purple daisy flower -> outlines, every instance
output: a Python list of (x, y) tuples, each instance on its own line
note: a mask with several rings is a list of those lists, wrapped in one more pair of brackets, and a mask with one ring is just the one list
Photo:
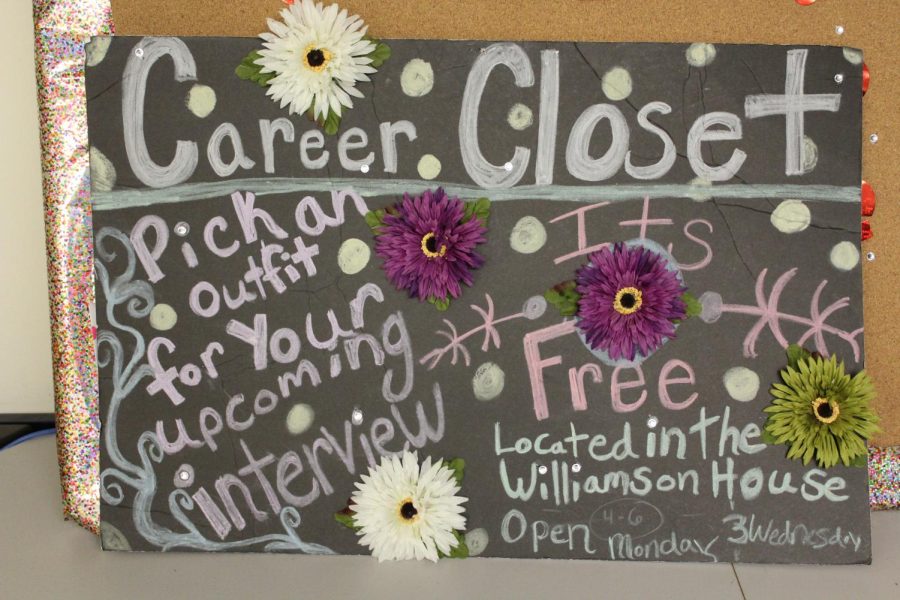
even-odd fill
[(682, 296), (686, 290), (675, 272), (667, 268), (667, 261), (657, 253), (642, 247), (628, 247), (618, 242), (613, 248), (607, 247), (590, 254), (588, 263), (579, 268), (576, 274), (577, 291), (580, 295), (577, 312), (578, 326), (592, 349), (605, 351), (612, 360), (624, 359), (633, 360), (638, 352), (647, 357), (667, 339), (675, 336), (674, 321), (686, 319), (687, 308)]
[(389, 280), (399, 289), (407, 291), (411, 297), (427, 300), (445, 302), (461, 295), (461, 282), (471, 286), (473, 280), (471, 271), (482, 266), (485, 259), (474, 251), (476, 246), (486, 241), (485, 236), (486, 228), (477, 216), (471, 215), (466, 220), (466, 204), (458, 198), (450, 197), (440, 188), (434, 191), (428, 190), (420, 196), (405, 194), (401, 202), (388, 209), (377, 232), (375, 251), (383, 260), (383, 268)]

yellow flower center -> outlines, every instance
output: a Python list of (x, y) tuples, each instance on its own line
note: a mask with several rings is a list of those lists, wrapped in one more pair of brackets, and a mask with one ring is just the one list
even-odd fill
[(826, 398), (819, 397), (814, 400), (812, 404), (813, 413), (817, 420), (825, 424), (830, 424), (838, 419), (840, 412), (839, 406), (836, 402), (832, 403)]
[(415, 507), (411, 498), (406, 498), (400, 502), (398, 509), (398, 513), (403, 522), (412, 523), (416, 521), (418, 517), (418, 511)]
[(641, 308), (642, 302), (642, 293), (639, 289), (632, 287), (625, 287), (618, 290), (614, 300), (613, 307), (617, 312), (623, 315), (629, 315), (635, 313)]
[(306, 68), (318, 73), (325, 69), (327, 65), (333, 57), (332, 53), (328, 49), (320, 48), (313, 44), (309, 44), (306, 48), (303, 55), (303, 63)]
[(424, 255), (430, 259), (431, 258), (443, 257), (447, 251), (447, 246), (442, 244), (438, 250), (437, 245), (437, 241), (434, 232), (429, 232), (422, 238), (421, 245), (421, 249)]

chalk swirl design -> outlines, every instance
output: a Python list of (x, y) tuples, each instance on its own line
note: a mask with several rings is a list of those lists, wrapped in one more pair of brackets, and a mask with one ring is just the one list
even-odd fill
[[(133, 248), (127, 236), (116, 228), (103, 227), (96, 236), (95, 252), (98, 259), (95, 263), (96, 279), (106, 299), (106, 318), (111, 327), (130, 339), (134, 349), (128, 357), (119, 335), (111, 330), (102, 330), (98, 336), (98, 367), (112, 367), (112, 391), (103, 428), (104, 441), (109, 461), (116, 466), (103, 469), (100, 475), (101, 498), (108, 504), (118, 507), (125, 499), (125, 486), (135, 491), (132, 510), (135, 529), (145, 540), (165, 551), (179, 548), (209, 551), (223, 551), (260, 545), (266, 552), (293, 552), (319, 555), (335, 553), (329, 547), (303, 541), (296, 532), (301, 523), (301, 516), (294, 506), (281, 509), (279, 520), (285, 532), (226, 542), (210, 540), (201, 533), (185, 512), (194, 509), (194, 500), (186, 491), (177, 488), (168, 495), (168, 507), (171, 514), (185, 531), (174, 531), (153, 521), (152, 503), (157, 491), (157, 482), (154, 465), (162, 462), (164, 455), (155, 433), (147, 430), (138, 437), (137, 448), (140, 464), (135, 464), (126, 458), (120, 450), (117, 437), (117, 416), (122, 403), (141, 381), (152, 373), (144, 361), (145, 341), (140, 331), (119, 321), (115, 309), (123, 304), (129, 317), (146, 318), (154, 306), (154, 292), (149, 282), (134, 278), (136, 262)], [(107, 268), (120, 255), (108, 247), (112, 240), (125, 250), (126, 268), (117, 276), (111, 276)]]

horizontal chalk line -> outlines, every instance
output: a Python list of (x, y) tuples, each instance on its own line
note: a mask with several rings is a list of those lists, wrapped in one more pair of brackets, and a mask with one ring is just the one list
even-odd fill
[(708, 186), (683, 184), (537, 185), (486, 189), (479, 186), (411, 179), (313, 178), (246, 178), (219, 181), (186, 183), (166, 188), (124, 189), (93, 193), (93, 209), (99, 211), (194, 201), (227, 196), (236, 191), (251, 192), (258, 196), (277, 194), (328, 192), (338, 190), (351, 189), (363, 196), (398, 196), (406, 192), (415, 193), (428, 188), (443, 187), (448, 194), (466, 198), (487, 197), (494, 201), (537, 199), (582, 202), (618, 202), (645, 198), (726, 199), (761, 199), (788, 198), (801, 200), (843, 202), (847, 203), (860, 201), (860, 188), (856, 186), (839, 186), (803, 184), (728, 184)]

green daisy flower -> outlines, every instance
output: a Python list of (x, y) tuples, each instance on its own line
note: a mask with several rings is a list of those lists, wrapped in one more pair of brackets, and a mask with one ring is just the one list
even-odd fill
[(802, 460), (806, 465), (814, 458), (822, 468), (832, 467), (840, 462), (847, 466), (860, 464), (864, 466), (867, 456), (867, 440), (880, 430), (877, 426), (878, 418), (869, 404), (876, 395), (871, 380), (864, 370), (852, 376), (845, 373), (844, 362), (838, 363), (834, 356), (828, 359), (812, 355), (798, 346), (788, 348), (789, 364), (781, 373), (782, 383), (775, 383), (770, 391), (773, 401), (765, 410), (769, 415), (765, 427), (767, 438), (774, 443), (788, 445), (788, 458)]

